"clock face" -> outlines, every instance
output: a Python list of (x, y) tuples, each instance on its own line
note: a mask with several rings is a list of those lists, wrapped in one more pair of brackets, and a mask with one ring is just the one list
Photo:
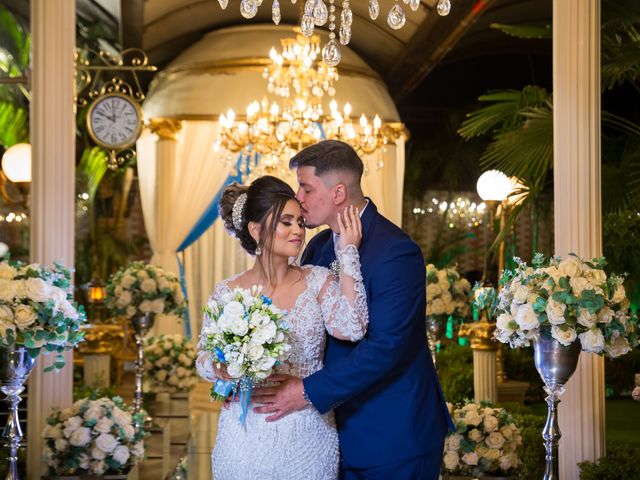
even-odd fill
[(87, 120), (89, 133), (96, 143), (106, 148), (116, 150), (125, 148), (133, 144), (139, 136), (142, 127), (141, 116), (141, 111), (136, 102), (128, 97), (118, 94), (108, 94), (97, 99), (89, 108)]

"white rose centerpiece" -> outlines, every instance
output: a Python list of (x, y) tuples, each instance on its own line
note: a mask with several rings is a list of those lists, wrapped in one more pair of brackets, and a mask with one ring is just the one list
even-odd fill
[(48, 418), (43, 435), (45, 441), (44, 452), (44, 460), (48, 467), (48, 475), (53, 476), (80, 474), (89, 474), (98, 475), (123, 473), (129, 471), (136, 463), (144, 458), (144, 446), (143, 439), (147, 435), (142, 428), (135, 430), (134, 425), (134, 415), (140, 415), (139, 424), (143, 422), (144, 413), (132, 414), (120, 397), (108, 398), (104, 397), (93, 400), (87, 398), (78, 400), (70, 407), (63, 410), (54, 410)]
[(497, 475), (501, 476), (513, 474), (521, 462), (517, 452), (523, 441), (518, 429), (510, 415), (503, 408), (494, 408), (485, 403), (469, 403), (457, 408), (450, 407), (455, 428), (455, 432), (450, 432), (446, 439), (442, 465), (443, 470), (450, 474), (480, 477), (487, 475)]
[(198, 382), (195, 365), (196, 350), (189, 339), (179, 334), (148, 337), (144, 348), (145, 368), (145, 387), (150, 391), (158, 393), (167, 392), (167, 393), (186, 392), (190, 391)]
[(80, 328), (87, 320), (82, 306), (78, 305), (73, 299), (71, 279), (71, 272), (57, 263), (52, 267), (6, 260), (0, 262), (0, 346), (11, 347), (26, 347), (31, 357), (36, 357), (42, 352), (46, 353), (57, 352), (56, 361), (45, 370), (60, 370), (65, 364), (61, 353), (74, 347), (84, 338)]
[(133, 262), (127, 267), (116, 272), (110, 279), (107, 285), (107, 295), (105, 303), (112, 313), (130, 318), (149, 313), (182, 316), (186, 308), (186, 304), (180, 281), (173, 273), (169, 272), (158, 266), (147, 264), (143, 262)]
[(244, 422), (254, 382), (265, 379), (273, 373), (273, 369), (283, 361), (291, 348), (288, 342), (289, 327), (285, 319), (285, 312), (274, 306), (269, 298), (261, 294), (262, 287), (255, 287), (248, 289), (236, 288), (224, 295), (220, 302), (211, 299), (204, 308), (204, 325), (202, 329), (198, 346), (199, 352), (198, 362), (214, 362), (225, 365), (228, 373), (236, 381), (225, 381), (219, 378), (211, 389), (211, 397), (216, 400), (225, 400), (231, 392), (239, 394), (242, 410), (241, 422)]
[(538, 253), (529, 267), (518, 258), (516, 270), (506, 270), (500, 282), (503, 286), (499, 296), (497, 312), (495, 338), (503, 343), (507, 343), (513, 348), (530, 345), (532, 339), (538, 334), (555, 339), (566, 347), (579, 340), (583, 351), (607, 355), (614, 358), (625, 354), (638, 345), (638, 318), (630, 313), (629, 304), (623, 284), (623, 277), (614, 275), (607, 276), (603, 269), (607, 262), (602, 257), (586, 261), (572, 254), (564, 259), (557, 257), (547, 259)]
[(470, 312), (470, 296), (471, 286), (467, 279), (461, 277), (456, 268), (450, 267), (438, 270), (433, 264), (428, 264), (426, 268), (427, 285), (426, 290), (427, 303), (426, 312), (427, 316), (434, 316), (445, 319), (451, 316), (458, 318), (464, 318), (468, 316)]

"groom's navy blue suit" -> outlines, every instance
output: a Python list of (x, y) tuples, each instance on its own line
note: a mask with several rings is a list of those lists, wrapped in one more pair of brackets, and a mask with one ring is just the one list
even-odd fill
[[(363, 478), (414, 479), (437, 478), (443, 451), (443, 442), (449, 427), (453, 427), (427, 346), (425, 317), (426, 291), (425, 265), (419, 247), (400, 229), (377, 212), (375, 205), (370, 200), (362, 216), (363, 238), (359, 251), (369, 310), (369, 328), (364, 339), (356, 344), (329, 337), (325, 357), (325, 368), (303, 380), (305, 391), (313, 405), (322, 414), (334, 408), (339, 434), (343, 469), (362, 472)], [(328, 229), (314, 236), (301, 258), (303, 263), (328, 267), (335, 259), (332, 231)], [(421, 467), (403, 473), (402, 465), (417, 459)]]

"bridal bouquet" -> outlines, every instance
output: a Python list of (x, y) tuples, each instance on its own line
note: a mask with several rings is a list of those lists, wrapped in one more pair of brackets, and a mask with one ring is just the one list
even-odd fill
[[(144, 458), (144, 448), (143, 439), (146, 434), (142, 428), (135, 430), (134, 425), (134, 418), (120, 397), (108, 398), (104, 397), (95, 400), (81, 399), (75, 402), (71, 407), (61, 410), (55, 410), (47, 419), (47, 425), (43, 433), (45, 441), (44, 460), (49, 469), (49, 475), (56, 476), (83, 473), (89, 473), (97, 475), (122, 473), (127, 471), (136, 463)], [(144, 413), (134, 414), (140, 415), (139, 424), (143, 422)]]
[(146, 383), (151, 391), (172, 393), (191, 390), (198, 382), (195, 365), (196, 350), (188, 338), (178, 334), (148, 337), (144, 350)]
[(73, 301), (70, 271), (57, 264), (52, 267), (46, 267), (36, 264), (29, 265), (16, 261), (1, 261), (0, 266), (0, 346), (16, 346), (25, 347), (33, 358), (41, 353), (57, 352), (56, 361), (44, 370), (60, 370), (65, 364), (61, 352), (74, 348), (83, 338), (83, 333), (79, 330), (86, 320), (83, 308)]
[(451, 414), (455, 427), (455, 432), (450, 433), (445, 440), (445, 447), (443, 459), (443, 469), (450, 473), (479, 477), (491, 473), (495, 474), (510, 473), (521, 463), (517, 453), (518, 446), (522, 445), (522, 438), (517, 427), (508, 413), (503, 408), (493, 408), (485, 404), (470, 403), (455, 409), (449, 404)]
[(211, 389), (212, 399), (225, 400), (230, 393), (239, 394), (242, 408), (241, 422), (246, 416), (251, 394), (255, 381), (265, 379), (272, 374), (274, 367), (284, 360), (291, 347), (287, 342), (288, 325), (284, 319), (285, 312), (274, 306), (269, 298), (261, 294), (261, 287), (253, 287), (249, 290), (236, 288), (221, 297), (220, 302), (211, 299), (204, 308), (205, 323), (202, 330), (199, 345), (201, 351), (208, 352), (214, 361), (225, 365), (228, 373), (236, 381), (225, 381), (219, 378)]
[(461, 278), (456, 268), (444, 268), (439, 270), (432, 264), (428, 264), (426, 268), (427, 282), (427, 315), (440, 316), (444, 315), (448, 316), (452, 315), (458, 317), (463, 318), (468, 316), (470, 311), (469, 298), (469, 294), (471, 286), (467, 279)]
[(511, 347), (528, 346), (532, 338), (539, 333), (548, 334), (566, 347), (578, 339), (584, 351), (607, 355), (614, 358), (625, 354), (638, 345), (638, 318), (629, 315), (629, 304), (623, 284), (623, 278), (615, 275), (607, 276), (603, 269), (606, 263), (603, 257), (586, 261), (572, 254), (564, 259), (557, 257), (546, 259), (538, 253), (530, 266), (516, 258), (517, 266), (513, 271), (505, 271), (501, 280), (503, 287), (500, 293), (495, 338), (503, 343), (509, 343)]
[(140, 262), (133, 262), (126, 268), (120, 270), (111, 277), (107, 285), (107, 296), (105, 302), (106, 306), (116, 315), (123, 315), (129, 318), (142, 314), (150, 313), (182, 316), (185, 311), (186, 305), (180, 281), (173, 273), (166, 271), (161, 267)]

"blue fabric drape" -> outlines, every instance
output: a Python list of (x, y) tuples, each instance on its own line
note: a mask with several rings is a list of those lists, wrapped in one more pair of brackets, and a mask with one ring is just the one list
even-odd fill
[[(222, 193), (227, 186), (234, 182), (242, 183), (244, 175), (249, 175), (252, 167), (252, 159), (250, 155), (243, 155), (241, 152), (236, 163), (236, 169), (235, 174), (230, 174), (216, 194), (211, 202), (177, 250), (177, 254), (182, 252), (196, 241), (215, 221), (219, 217), (218, 206)], [(183, 292), (186, 300), (188, 298), (186, 284), (185, 272), (183, 264), (178, 254), (178, 260), (180, 272), (180, 279)], [(186, 326), (185, 327), (187, 337), (191, 339), (191, 331), (189, 309), (187, 308), (185, 315)], [(257, 158), (253, 161), (258, 162)]]

